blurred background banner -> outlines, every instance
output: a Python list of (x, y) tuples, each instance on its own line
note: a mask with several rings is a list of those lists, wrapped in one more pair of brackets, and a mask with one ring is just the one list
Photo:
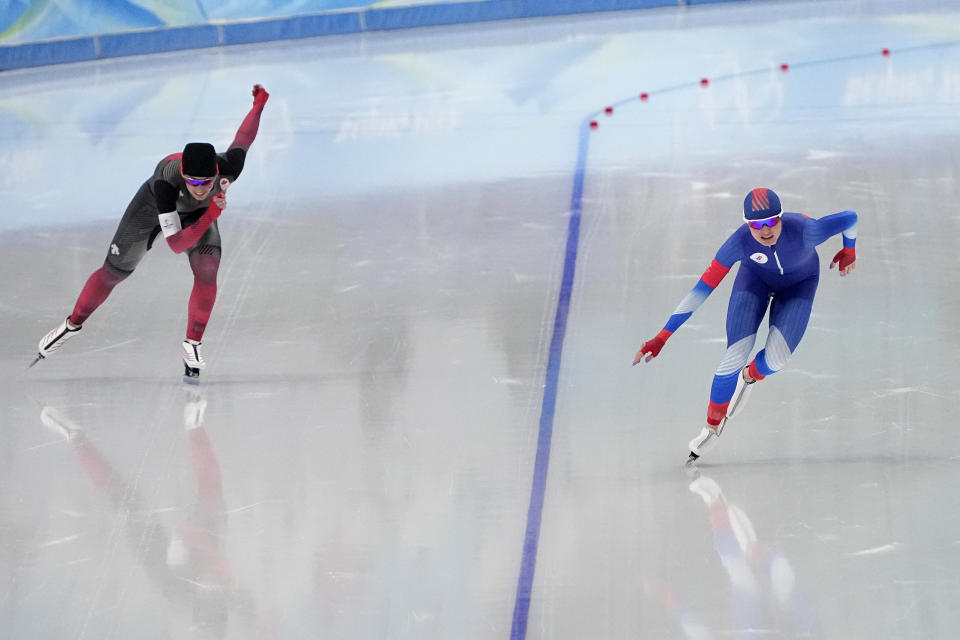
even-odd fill
[[(684, 0), (381, 0), (185, 0), (178, 2), (163, 0), (10, 0), (0, 5), (0, 70), (47, 65), (196, 48), (351, 33), (603, 11), (629, 10), (692, 4)], [(697, 4), (730, 0), (694, 0)]]
[(207, 22), (209, 18), (201, 3), (192, 0), (174, 3), (161, 0), (140, 0), (136, 2), (127, 0), (13, 0), (0, 6), (0, 41), (4, 44), (22, 43), (50, 39), (113, 33), (149, 28), (193, 25)]

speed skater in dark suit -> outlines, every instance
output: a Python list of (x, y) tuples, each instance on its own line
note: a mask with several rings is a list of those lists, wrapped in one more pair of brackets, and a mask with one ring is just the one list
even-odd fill
[[(727, 419), (741, 410), (754, 383), (782, 369), (798, 346), (806, 330), (819, 280), (820, 264), (816, 247), (838, 233), (842, 235), (842, 248), (832, 259), (830, 268), (837, 267), (842, 277), (854, 270), (857, 213), (848, 210), (815, 219), (799, 213), (782, 212), (780, 199), (772, 189), (755, 188), (744, 199), (744, 223), (727, 238), (695, 286), (681, 302), (658, 335), (643, 344), (634, 358), (634, 363), (647, 362), (658, 355), (669, 337), (702, 305), (737, 261), (741, 263), (732, 290), (726, 317), (727, 350), (713, 378), (707, 413), (707, 424), (690, 443), (690, 460), (695, 460), (715, 445)], [(765, 347), (750, 361), (758, 329), (769, 307), (769, 330)]]
[(253, 104), (225, 153), (217, 154), (212, 144), (204, 142), (189, 142), (181, 152), (168, 155), (158, 163), (152, 176), (142, 184), (125, 211), (112, 240), (103, 265), (88, 278), (69, 316), (40, 340), (37, 361), (59, 350), (66, 341), (78, 333), (87, 319), (107, 298), (115, 286), (131, 274), (161, 233), (174, 253), (186, 253), (195, 278), (188, 306), (188, 320), (185, 339), (182, 344), (182, 357), (187, 375), (196, 377), (206, 364), (201, 353), (201, 341), (216, 299), (217, 277), (221, 256), (221, 240), (217, 220), (226, 206), (226, 190), (241, 174), (247, 153), (257, 134), (263, 109), (270, 95), (261, 85), (253, 85)]

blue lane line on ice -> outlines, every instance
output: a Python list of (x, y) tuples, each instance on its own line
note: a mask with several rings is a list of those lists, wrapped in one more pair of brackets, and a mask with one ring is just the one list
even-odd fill
[(560, 365), (577, 258), (584, 178), (589, 134), (589, 121), (594, 116), (590, 116), (581, 123), (578, 153), (574, 177), (566, 244), (563, 272), (550, 345), (538, 434), (538, 440), (520, 571), (517, 588), (510, 640), (524, 640), (526, 633), (530, 601), (536, 562), (550, 453)]

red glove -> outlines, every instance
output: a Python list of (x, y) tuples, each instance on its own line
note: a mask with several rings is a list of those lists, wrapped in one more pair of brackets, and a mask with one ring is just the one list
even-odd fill
[(666, 341), (673, 333), (664, 329), (659, 332), (654, 338), (645, 342), (637, 353), (633, 362), (634, 366), (642, 361), (648, 362), (659, 354)]
[(855, 248), (847, 248), (845, 247), (838, 252), (834, 257), (830, 265), (830, 269), (834, 269), (834, 266), (839, 266), (840, 276), (845, 276), (854, 269), (856, 259)]
[(255, 84), (253, 87), (252, 94), (254, 98), (254, 107), (258, 108), (262, 110), (266, 103), (269, 97), (269, 93), (259, 84)]

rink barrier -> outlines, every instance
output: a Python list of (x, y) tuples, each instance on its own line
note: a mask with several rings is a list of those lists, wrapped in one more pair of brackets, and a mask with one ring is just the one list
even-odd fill
[(517, 19), (732, 2), (750, 0), (484, 0), (479, 1), (337, 11), (273, 18), (151, 29), (119, 33), (74, 37), (0, 46), (0, 71), (183, 50), (325, 36)]

